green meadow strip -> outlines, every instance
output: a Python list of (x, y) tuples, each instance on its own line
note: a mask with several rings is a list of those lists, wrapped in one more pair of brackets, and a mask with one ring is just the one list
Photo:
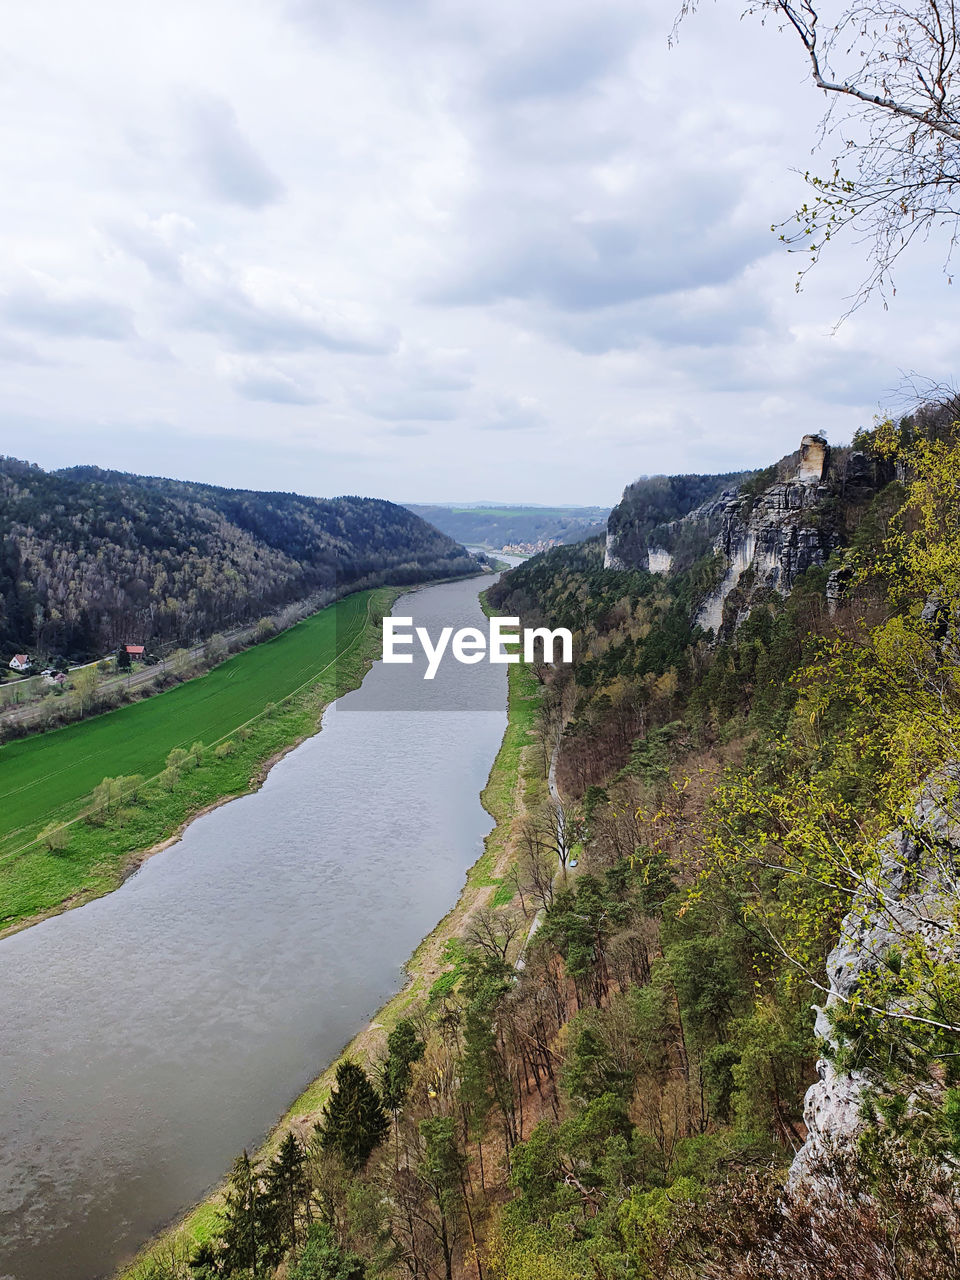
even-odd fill
[(19, 927), (112, 890), (156, 845), (175, 836), (194, 815), (258, 785), (269, 762), (317, 730), (323, 709), (333, 699), (358, 685), (379, 648), (379, 619), (400, 592), (392, 587), (350, 595), (270, 640), (228, 659), (209, 673), (148, 699), (61, 729), (0, 746), (0, 933)]

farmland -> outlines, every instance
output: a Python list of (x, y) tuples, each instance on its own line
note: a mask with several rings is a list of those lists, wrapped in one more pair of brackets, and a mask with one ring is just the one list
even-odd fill
[[(199, 809), (247, 789), (265, 760), (315, 730), (319, 714), (327, 701), (360, 682), (367, 658), (374, 656), (374, 627), (366, 625), (374, 609), (385, 610), (397, 592), (390, 588), (350, 595), (269, 641), (228, 659), (210, 673), (150, 699), (68, 727), (0, 747), (0, 930), (55, 909), (66, 900), (83, 900), (116, 886), (134, 854), (168, 835)], [(104, 778), (143, 776), (134, 798), (108, 808), (95, 822), (78, 816), (88, 808), (92, 791)], [(53, 822), (66, 824), (65, 848), (50, 849), (36, 839), (41, 829)], [(189, 752), (198, 742), (204, 745), (174, 777), (164, 769), (171, 751)]]

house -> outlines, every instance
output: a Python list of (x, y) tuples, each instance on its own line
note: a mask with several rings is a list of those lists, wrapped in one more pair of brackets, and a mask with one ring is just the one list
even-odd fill
[(22, 672), (28, 671), (32, 664), (28, 656), (24, 654), (16, 654), (10, 661), (8, 665), (11, 670)]
[(129, 644), (124, 646), (126, 652), (131, 658), (142, 659), (146, 648), (142, 645), (131, 645)]

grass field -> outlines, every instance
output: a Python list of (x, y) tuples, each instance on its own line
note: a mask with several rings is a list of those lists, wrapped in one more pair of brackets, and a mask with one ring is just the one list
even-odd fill
[[(131, 852), (148, 848), (205, 805), (246, 789), (264, 760), (316, 729), (317, 717), (329, 700), (360, 682), (366, 660), (373, 656), (373, 628), (367, 626), (370, 604), (384, 611), (398, 593), (390, 588), (351, 595), (267, 642), (234, 656), (206, 675), (145, 700), (71, 726), (0, 746), (0, 930), (55, 908), (66, 900), (84, 899), (116, 886)], [(177, 747), (188, 749), (199, 740), (205, 745), (201, 766), (186, 769), (171, 789), (149, 781), (134, 804), (125, 805), (95, 825), (79, 817), (96, 785), (106, 777), (142, 775), (150, 781), (162, 772), (169, 752)], [(54, 853), (37, 843), (38, 832), (51, 821), (69, 823), (67, 848)], [(209, 748), (229, 739), (229, 753), (218, 757)]]

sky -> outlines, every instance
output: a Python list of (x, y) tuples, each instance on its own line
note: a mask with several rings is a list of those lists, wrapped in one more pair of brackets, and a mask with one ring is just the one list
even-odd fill
[(823, 105), (789, 36), (740, 16), (731, 0), (703, 7), (671, 48), (672, 5), (648, 0), (269, 0), (32, 2), (6, 8), (0, 39), (0, 451), (51, 468), (85, 463), (235, 486), (432, 501), (611, 504), (638, 475), (766, 466), (816, 429), (838, 443), (901, 401), (904, 377), (950, 378), (960, 340), (960, 310), (942, 269), (943, 245), (920, 246), (903, 265), (889, 309), (877, 298), (836, 327), (867, 267), (862, 245), (837, 242), (796, 293), (797, 261), (771, 232), (807, 195), (799, 172), (827, 161), (811, 153)]

